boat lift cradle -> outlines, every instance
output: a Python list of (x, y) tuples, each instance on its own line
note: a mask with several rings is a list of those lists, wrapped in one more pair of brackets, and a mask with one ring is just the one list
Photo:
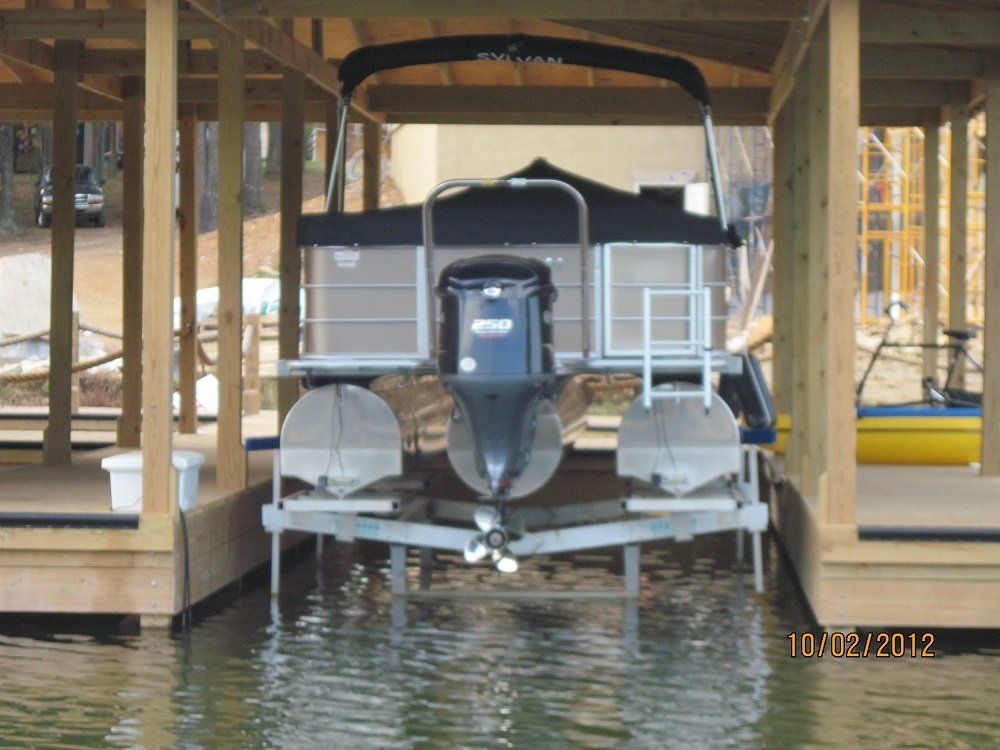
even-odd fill
[[(428, 587), (432, 549), (464, 553), (501, 531), (504, 538), (489, 546), (500, 571), (517, 570), (517, 558), (621, 545), (624, 550), (625, 594), (638, 594), (640, 544), (663, 539), (687, 540), (698, 534), (736, 531), (738, 557), (742, 560), (744, 532), (751, 534), (755, 589), (763, 588), (761, 536), (768, 523), (767, 507), (759, 496), (757, 445), (742, 445), (734, 416), (711, 386), (712, 371), (733, 372), (740, 362), (713, 349), (710, 291), (694, 273), (687, 289), (667, 291), (650, 285), (643, 288), (641, 358), (610, 358), (589, 350), (587, 205), (573, 187), (549, 180), (544, 187), (563, 189), (575, 199), (580, 215), (582, 266), (582, 348), (576, 361), (563, 360), (559, 367), (568, 372), (633, 372), (644, 375), (643, 392), (626, 413), (619, 436), (618, 473), (636, 480), (643, 489), (622, 498), (551, 507), (514, 505), (506, 514), (499, 530), (495, 511), (479, 502), (426, 497), (419, 482), (400, 477), (401, 463), (387, 447), (400, 437), (394, 417), (384, 403), (374, 404), (362, 387), (341, 383), (308, 393), (303, 400), (315, 395), (309, 408), (329, 409), (341, 426), (336, 437), (296, 434), (313, 432), (310, 423), (290, 412), (275, 454), (273, 503), (262, 508), (264, 526), (272, 535), (272, 593), (279, 587), (281, 538), (283, 532), (307, 532), (344, 541), (363, 539), (388, 543), (393, 593), (405, 593), (406, 548), (421, 549), (421, 588)], [(612, 68), (653, 75), (680, 83), (701, 105), (719, 220), (727, 231), (707, 88), (698, 69), (683, 59), (585, 42), (515, 35), (435, 39), (358, 49), (341, 64), (340, 128), (327, 204), (328, 209), (342, 210), (344, 139), (352, 91), (368, 74), (389, 68), (451, 60), (482, 59), (483, 49), (512, 58)], [(465, 180), (442, 183), (431, 192), (423, 207), (424, 246), (422, 259), (429, 288), (433, 288), (433, 204), (442, 193), (456, 187), (484, 187), (519, 190), (540, 187), (529, 180)], [(688, 309), (687, 336), (674, 340), (653, 339), (653, 300), (665, 297), (682, 297)], [(289, 375), (372, 372), (372, 362), (300, 360), (281, 363), (279, 373)], [(436, 320), (431, 292), (418, 290), (418, 307), (425, 306), (424, 331), (430, 356), (436, 354)], [(433, 358), (420, 361), (381, 361), (373, 369), (409, 373), (433, 372)], [(656, 373), (700, 374), (700, 384), (653, 384)], [(285, 497), (281, 491), (284, 476), (296, 476), (313, 486)], [(327, 481), (331, 461), (343, 462), (348, 451), (350, 471)], [(370, 432), (355, 445), (343, 425), (362, 424)], [(684, 425), (684, 436), (673, 444), (667, 425)], [(689, 256), (700, 269), (700, 248)], [(316, 482), (316, 466), (325, 461), (327, 466)]]

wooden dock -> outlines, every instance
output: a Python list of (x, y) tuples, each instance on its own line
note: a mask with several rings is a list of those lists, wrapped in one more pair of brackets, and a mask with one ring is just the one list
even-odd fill
[(858, 465), (856, 509), (857, 525), (839, 527), (818, 522), (825, 515), (818, 498), (803, 499), (796, 487), (796, 477), (789, 477), (772, 491), (772, 521), (818, 624), (828, 627), (1000, 628), (1000, 476), (981, 477), (973, 467)]
[[(111, 513), (109, 475), (99, 466), (103, 457), (124, 451), (116, 447), (74, 452), (72, 464), (60, 466), (24, 465), (0, 469), (0, 612), (36, 612), (139, 615), (144, 625), (164, 625), (183, 608), (184, 540), (178, 516)], [(175, 435), (174, 449), (199, 451), (207, 460), (200, 473), (198, 504), (186, 514), (191, 600), (195, 603), (228, 585), (268, 559), (271, 548), (261, 526), (260, 508), (271, 496), (271, 452), (248, 454), (248, 483), (243, 490), (221, 489), (216, 482), (215, 425), (208, 424), (193, 435)], [(245, 436), (275, 434), (276, 413), (266, 412), (243, 419)]]

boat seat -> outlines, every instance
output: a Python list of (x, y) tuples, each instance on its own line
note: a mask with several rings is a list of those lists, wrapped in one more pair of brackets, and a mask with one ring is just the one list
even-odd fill
[(943, 332), (947, 337), (961, 341), (967, 341), (975, 337), (976, 335), (975, 331), (971, 329), (952, 329), (948, 328), (943, 330)]

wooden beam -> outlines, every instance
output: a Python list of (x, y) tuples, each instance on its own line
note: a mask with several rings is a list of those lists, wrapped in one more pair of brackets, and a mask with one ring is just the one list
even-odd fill
[(243, 55), (243, 36), (223, 28), (219, 36), (219, 86), (218, 267), (219, 302), (218, 307), (218, 350), (219, 408), (217, 426), (217, 480), (220, 486), (228, 488), (246, 487), (246, 455), (242, 442), (242, 366), (243, 182), (244, 84)]
[(180, 121), (179, 168), (179, 187), (180, 199), (178, 216), (180, 234), (179, 263), (180, 328), (178, 365), (180, 406), (178, 427), (180, 433), (197, 433), (198, 421), (195, 393), (197, 370), (197, 343), (196, 298), (198, 286), (198, 257), (197, 253), (198, 235), (198, 168), (198, 122), (193, 108), (186, 108)]
[(808, 49), (816, 29), (824, 13), (828, 0), (811, 0), (809, 4), (809, 13), (791, 24), (785, 40), (771, 67), (772, 85), (772, 97), (770, 107), (771, 117), (776, 116), (795, 84), (795, 77)]
[(71, 463), (71, 431), (72, 399), (71, 395), (72, 341), (75, 211), (76, 120), (77, 62), (78, 44), (71, 42), (60, 42), (54, 48), (55, 86), (58, 93), (52, 113), (53, 127), (52, 181), (53, 201), (51, 220), (51, 280), (49, 333), (49, 420), (44, 435), (44, 462), (52, 466)]
[[(51, 120), (52, 114), (52, 108), (39, 107), (5, 106), (0, 102), (0, 121), (29, 121), (33, 122), (40, 121), (45, 122)], [(79, 108), (77, 112), (78, 122), (97, 121), (106, 122), (121, 121), (123, 117), (123, 109), (119, 107), (114, 109), (105, 109)]]
[(953, 92), (950, 84), (945, 81), (921, 80), (894, 80), (870, 79), (861, 82), (861, 100), (863, 104), (884, 105), (902, 105), (920, 107), (939, 107), (949, 103)]
[(793, 370), (792, 327), (797, 312), (794, 307), (795, 273), (795, 246), (793, 242), (793, 206), (795, 170), (794, 120), (791, 106), (785, 106), (775, 120), (773, 131), (773, 240), (774, 244), (772, 284), (773, 306), (773, 326), (772, 389), (778, 413), (788, 413), (791, 406), (791, 391), (794, 383)]
[[(49, 117), (61, 94), (61, 89), (54, 83), (50, 84), (42, 83), (2, 83), (0, 87), (0, 106), (6, 108), (43, 109), (50, 110)], [(82, 93), (78, 87), (75, 97), (77, 109), (84, 109), (107, 108), (112, 106), (104, 99), (89, 93)]]
[[(467, 112), (433, 112), (406, 111), (385, 113), (385, 123), (423, 124), (512, 125), (606, 125), (697, 126), (701, 124), (696, 113), (688, 114), (681, 112), (654, 114), (633, 113), (615, 114), (587, 113), (493, 112), (489, 111)], [(717, 125), (767, 126), (767, 113), (751, 111), (718, 115), (713, 107), (713, 121)]]
[[(369, 87), (369, 103), (373, 111), (391, 113), (396, 117), (406, 112), (423, 113), (511, 113), (519, 115), (620, 115), (633, 114), (656, 115), (683, 123), (699, 124), (700, 118), (696, 102), (682, 90), (649, 87), (635, 88), (544, 86), (504, 87), (492, 86), (414, 86), (382, 85)], [(714, 119), (733, 121), (745, 116), (749, 121), (766, 114), (770, 90), (765, 88), (717, 89), (713, 92), (712, 110)]]
[(810, 79), (809, 75), (810, 65), (804, 64), (796, 76), (793, 91), (782, 107), (790, 107), (793, 131), (794, 153), (790, 195), (792, 218), (790, 226), (794, 256), (792, 263), (795, 275), (792, 293), (792, 306), (795, 312), (790, 327), (792, 359), (790, 371), (791, 389), (789, 408), (791, 416), (791, 428), (786, 455), (787, 470), (798, 478), (800, 489), (811, 482), (811, 473), (807, 429), (810, 422), (810, 400), (806, 389), (808, 364), (813, 354), (813, 340), (809, 332), (811, 302), (808, 282), (812, 260), (810, 250), (810, 207), (809, 202), (811, 173), (809, 167), (811, 113), (809, 103)]
[[(924, 259), (923, 342), (936, 345), (938, 339), (940, 303), (939, 287), (940, 283), (940, 167), (939, 159), (940, 145), (940, 117), (936, 113), (925, 118), (923, 155), (924, 165)], [(925, 349), (923, 353), (923, 377), (936, 377), (939, 357), (935, 349)]]
[(968, 80), (983, 75), (986, 57), (983, 53), (967, 50), (909, 46), (904, 49), (882, 46), (867, 45), (862, 48), (861, 57), (861, 74), (863, 78), (904, 79)]
[(965, 10), (952, 8), (939, 10), (916, 7), (901, 7), (897, 9), (878, 7), (866, 7), (862, 14), (861, 43), (898, 44), (960, 45), (991, 47), (1000, 46), (1000, 10)]
[(728, 0), (724, 2), (693, 2), (689, 0), (620, 0), (610, 3), (605, 0), (542, 0), (535, 2), (520, 0), (495, 0), (491, 3), (474, 0), (356, 0), (222, 0), (223, 12), (227, 15), (290, 17), (394, 18), (399, 17), (441, 19), (464, 18), (634, 19), (668, 21), (791, 21), (802, 13), (797, 3), (786, 0)]
[[(950, 157), (949, 238), (949, 302), (948, 327), (954, 329), (966, 328), (967, 286), (966, 278), (967, 268), (968, 220), (967, 216), (968, 196), (968, 124), (970, 117), (967, 90), (963, 88), (957, 92), (950, 108), (951, 136)], [(960, 357), (951, 383), (956, 387), (963, 388), (965, 379), (964, 359)]]
[(855, 325), (854, 316), (857, 203), (857, 131), (859, 119), (859, 33), (860, 29), (859, 0), (830, 0), (814, 36), (810, 58), (810, 141), (810, 205), (809, 333), (816, 345), (808, 367), (807, 391), (811, 402), (807, 430), (812, 472), (806, 494), (818, 497), (818, 515), (824, 524), (855, 525), (856, 421), (854, 398)]
[[(986, 122), (986, 189), (985, 306), (983, 405), (983, 415), (995, 415), (1000, 407), (1000, 70), (996, 70), (986, 79), (985, 90)], [(984, 417), (981, 462), (983, 475), (1000, 475), (1000, 419)]]
[(381, 154), (382, 126), (374, 123), (366, 123), (363, 127), (363, 210), (376, 210), (379, 206), (381, 179)]
[[(0, 36), (8, 40), (35, 40), (48, 39), (84, 41), (88, 40), (145, 39), (147, 28), (145, 21), (147, 11), (134, 10), (47, 9), (43, 10), (0, 10)], [(218, 28), (199, 14), (189, 11), (178, 12), (178, 39), (214, 39)]]
[(562, 25), (624, 40), (652, 46), (678, 53), (695, 55), (755, 70), (766, 71), (770, 70), (778, 48), (747, 39), (740, 41), (722, 40), (701, 34), (680, 31), (676, 28), (631, 21), (602, 20), (598, 21), (562, 19)]
[(0, 58), (15, 60), (48, 71), (54, 71), (53, 48), (35, 39), (13, 39), (0, 36)]
[[(140, 76), (144, 74), (145, 57), (143, 50), (130, 48), (115, 49), (99, 48), (88, 48), (81, 51), (80, 66), (81, 73), (111, 75), (133, 75)], [(218, 74), (218, 55), (215, 49), (192, 49), (185, 51), (183, 58), (179, 60), (179, 75), (213, 76)], [(278, 75), (284, 66), (260, 50), (244, 50), (246, 75)]]
[(122, 211), (122, 319), (123, 323), (122, 410), (118, 425), (118, 446), (135, 448), (140, 446), (142, 391), (143, 280), (143, 185), (144, 95), (141, 79), (131, 78), (124, 81), (124, 99)]
[[(282, 104), (280, 210), (280, 267), (281, 303), (279, 321), (279, 359), (296, 359), (299, 355), (300, 318), (299, 301), (299, 289), (301, 281), (301, 260), (297, 237), (297, 224), (302, 212), (304, 141), (303, 96), (304, 79), (300, 73), (288, 69), (283, 78), (284, 96)], [(279, 428), (288, 412), (298, 398), (299, 386), (297, 378), (281, 378), (278, 385)]]
[(172, 467), (173, 419), (172, 397), (173, 385), (173, 260), (176, 229), (175, 171), (176, 163), (177, 98), (176, 86), (178, 10), (175, 0), (150, 0), (146, 10), (147, 29), (145, 95), (145, 133), (143, 245), (142, 385), (143, 515), (172, 515), (176, 510), (176, 495), (170, 491), (175, 481)]
[(864, 104), (861, 110), (861, 118), (859, 124), (865, 127), (920, 127), (925, 121), (929, 111), (937, 111), (934, 107)]
[[(337, 78), (337, 69), (309, 47), (299, 43), (295, 39), (267, 21), (259, 18), (238, 18), (218, 11), (218, 3), (214, 0), (190, 0), (190, 5), (203, 13), (222, 28), (243, 37), (282, 65), (302, 72), (306, 78), (322, 89), (334, 95), (339, 94), (339, 82)], [(373, 118), (367, 107), (364, 91), (355, 92), (352, 108), (362, 117)]]

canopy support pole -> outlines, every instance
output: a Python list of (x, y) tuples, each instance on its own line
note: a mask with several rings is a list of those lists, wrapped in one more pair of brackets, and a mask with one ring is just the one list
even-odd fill
[(728, 220), (722, 188), (719, 162), (713, 124), (710, 107), (704, 105), (702, 109), (704, 129), (712, 182), (719, 221), (724, 232), (728, 231)]
[(344, 175), (346, 143), (346, 129), (348, 117), (350, 110), (350, 96), (341, 98), (338, 102), (337, 123), (337, 141), (327, 187), (325, 210), (329, 212), (333, 211), (342, 212), (344, 208)]

